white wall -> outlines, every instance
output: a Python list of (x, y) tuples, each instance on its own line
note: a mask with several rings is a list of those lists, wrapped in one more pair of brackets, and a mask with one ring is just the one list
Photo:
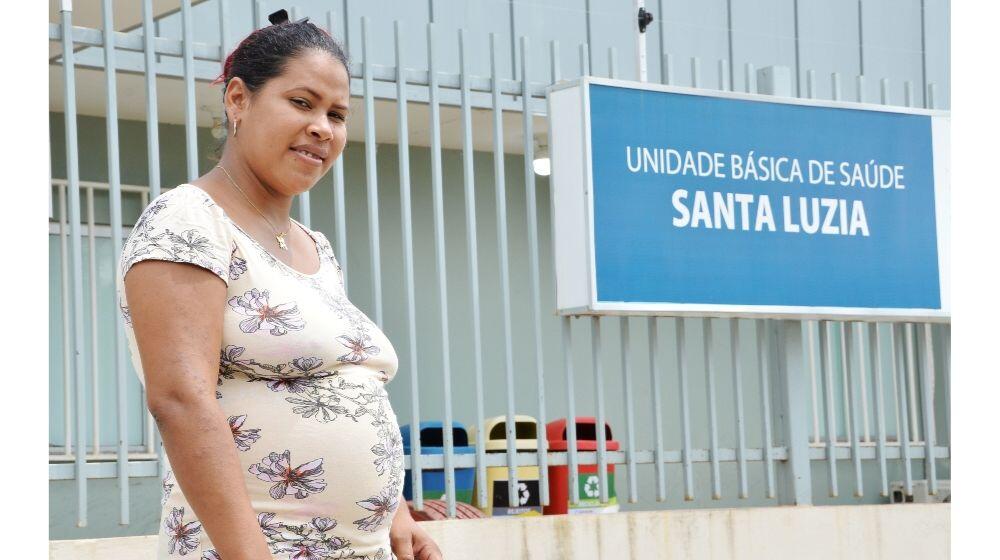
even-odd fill
[[(891, 505), (752, 508), (620, 513), (600, 515), (547, 516), (540, 518), (497, 518), (424, 522), (424, 526), (448, 559), (505, 560), (516, 558), (526, 560), (651, 560), (677, 558), (692, 560), (803, 558), (817, 560), (850, 558), (854, 560), (873, 559), (939, 560), (950, 557), (950, 504)], [(50, 560), (101, 560), (109, 558), (155, 559), (156, 536), (50, 542)]]

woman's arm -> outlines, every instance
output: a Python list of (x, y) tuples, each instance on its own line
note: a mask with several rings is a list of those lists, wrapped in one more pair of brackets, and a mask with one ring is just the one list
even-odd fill
[(229, 424), (215, 398), (227, 287), (220, 278), (207, 270), (188, 264), (149, 260), (135, 264), (128, 272), (124, 282), (134, 332), (144, 374), (147, 405), (157, 424), (175, 477), (218, 553), (226, 560), (271, 560), (272, 556), (250, 503)]

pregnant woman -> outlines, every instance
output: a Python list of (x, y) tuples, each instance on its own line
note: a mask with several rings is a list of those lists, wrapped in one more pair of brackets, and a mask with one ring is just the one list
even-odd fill
[(399, 428), (384, 386), (394, 378), (398, 363), (393, 347), (378, 327), (346, 298), (341, 270), (327, 238), (289, 217), (293, 197), (310, 190), (344, 151), (349, 105), (349, 75), (344, 51), (330, 35), (305, 19), (290, 23), (283, 9), (269, 16), (273, 25), (252, 33), (227, 57), (222, 76), (227, 137), (219, 165), (203, 176), (161, 194), (143, 211), (124, 247), (117, 274), (118, 298), (134, 365), (145, 387), (147, 403), (162, 436), (167, 458), (157, 559), (246, 560), (294, 559), (441, 560), (440, 549), (411, 518), (402, 495), (404, 462)]

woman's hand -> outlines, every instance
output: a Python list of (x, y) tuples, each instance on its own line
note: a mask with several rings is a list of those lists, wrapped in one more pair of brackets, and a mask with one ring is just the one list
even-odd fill
[(438, 546), (426, 532), (410, 515), (407, 503), (401, 499), (390, 528), (390, 539), (392, 551), (398, 560), (443, 560), (443, 556)]

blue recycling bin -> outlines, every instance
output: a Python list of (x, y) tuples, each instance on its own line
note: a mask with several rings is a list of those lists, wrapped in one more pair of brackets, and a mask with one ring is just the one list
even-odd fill
[[(444, 453), (444, 423), (440, 421), (425, 421), (420, 423), (420, 437), (421, 455), (440, 455)], [(444, 469), (421, 468), (423, 499), (445, 499)], [(455, 480), (456, 501), (471, 504), (474, 479), (474, 468), (454, 468)], [(455, 455), (475, 454), (475, 447), (469, 445), (468, 432), (462, 423), (453, 420), (452, 429)], [(407, 424), (400, 428), (405, 454), (411, 454), (411, 425)], [(413, 500), (412, 469), (406, 469), (403, 494), (406, 500)]]

